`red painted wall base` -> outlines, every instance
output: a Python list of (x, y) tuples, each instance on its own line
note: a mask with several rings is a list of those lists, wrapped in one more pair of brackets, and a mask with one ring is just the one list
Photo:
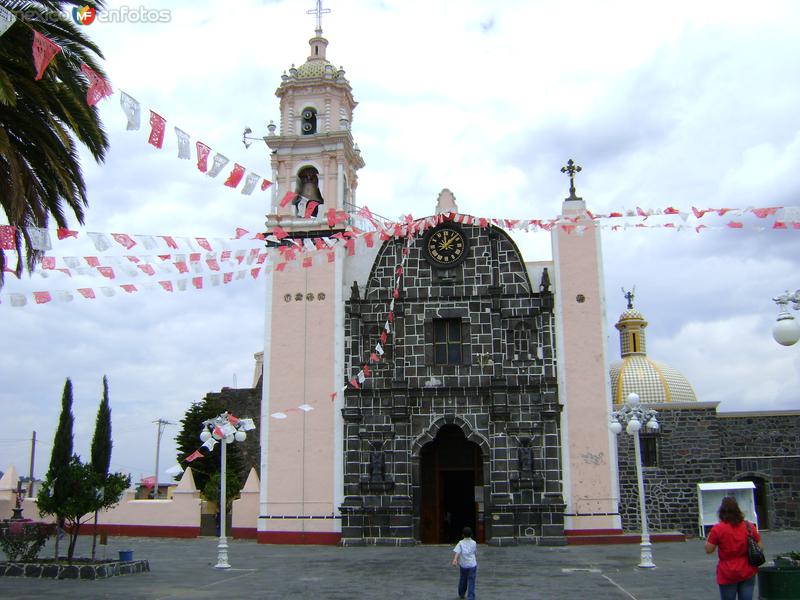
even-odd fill
[[(200, 527), (176, 526), (129, 525), (123, 524), (99, 524), (97, 527), (98, 534), (104, 532), (110, 536), (147, 537), (197, 538), (200, 534)], [(80, 534), (91, 535), (94, 533), (94, 527), (92, 523), (88, 523), (81, 526)]]
[(304, 545), (337, 545), (341, 538), (341, 534), (336, 532), (296, 532), (258, 531), (256, 539), (258, 543), (265, 544), (281, 544)]
[(257, 539), (257, 528), (235, 527), (231, 527), (231, 536), (236, 539)]

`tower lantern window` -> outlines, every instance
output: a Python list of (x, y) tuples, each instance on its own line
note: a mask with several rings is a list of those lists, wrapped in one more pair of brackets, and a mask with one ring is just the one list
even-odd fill
[(301, 130), (303, 135), (309, 135), (317, 133), (317, 114), (315, 109), (309, 107), (302, 110), (302, 116)]

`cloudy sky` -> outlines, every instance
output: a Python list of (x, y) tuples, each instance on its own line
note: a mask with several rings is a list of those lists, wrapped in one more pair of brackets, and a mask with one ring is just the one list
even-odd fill
[[(800, 206), (800, 83), (799, 6), (793, 2), (595, 2), (446, 0), (331, 0), (323, 24), (331, 63), (344, 66), (358, 102), (352, 129), (367, 164), (360, 174), (357, 202), (387, 217), (429, 215), (443, 186), (454, 191), (461, 212), (487, 218), (556, 218), (569, 183), (558, 169), (573, 157), (581, 166), (577, 190), (594, 213), (642, 209)], [(231, 5), (205, 1), (149, 2), (145, 8), (169, 10), (167, 23), (95, 22), (85, 30), (102, 47), (111, 83), (140, 101), (145, 115), (142, 130), (127, 132), (117, 93), (100, 106), (112, 147), (104, 166), (84, 162), (91, 206), (79, 238), (53, 242), (52, 257), (98, 255), (85, 232), (223, 238), (231, 250), (253, 247), (253, 241), (230, 241), (236, 228), (262, 231), (270, 193), (241, 194), (198, 172), (193, 161), (178, 161), (173, 125), (250, 169), (270, 177), (267, 148), (259, 141), (246, 150), (240, 141), (245, 125), (264, 136), (268, 122), (280, 118), (275, 90), (285, 69), (305, 61), (314, 27), (312, 0), (241, 1)], [(225, 386), (249, 387), (263, 332), (263, 279), (249, 277), (223, 285), (171, 293), (143, 288), (146, 275), (108, 280), (55, 273), (8, 280), (0, 295), (0, 405), (12, 419), (0, 444), (0, 470), (11, 464), (27, 473), (31, 431), (38, 434), (36, 475), (46, 470), (65, 377), (73, 378), (76, 450), (87, 455), (104, 374), (109, 376), (115, 445), (112, 466), (138, 478), (154, 472), (157, 418), (178, 422), (190, 403)], [(685, 372), (701, 400), (718, 401), (723, 411), (800, 409), (800, 350), (778, 346), (769, 335), (777, 311), (770, 297), (800, 286), (800, 231), (773, 231), (772, 221), (743, 216), (743, 229), (727, 229), (730, 215), (687, 219), (685, 231), (655, 227), (603, 230), (610, 357), (619, 357), (614, 321), (626, 305), (619, 288), (636, 286), (636, 305), (648, 317), (648, 354)], [(12, 307), (9, 294), (116, 286), (115, 296)], [(514, 234), (529, 261), (550, 259), (549, 234)], [(151, 108), (167, 119), (168, 133), (163, 151), (147, 145), (146, 109)], [(161, 447), (161, 473), (175, 462), (174, 426), (167, 428)], [(120, 283), (140, 284), (136, 294), (120, 291)]]

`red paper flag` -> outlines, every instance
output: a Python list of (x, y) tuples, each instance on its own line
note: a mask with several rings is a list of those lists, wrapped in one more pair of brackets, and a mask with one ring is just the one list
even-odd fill
[(192, 278), (192, 285), (197, 289), (202, 289), (203, 285), (203, 278), (201, 277), (196, 277)]
[(275, 270), (279, 272), (283, 272), (284, 271), (287, 264), (286, 262), (282, 262), (277, 264), (276, 263)]
[(787, 224), (783, 222), (777, 221), (775, 221), (773, 225), (773, 229), (787, 229)]
[(148, 489), (152, 489), (155, 486), (156, 482), (156, 477), (154, 476), (151, 476), (144, 478), (141, 480), (141, 484)]
[(232, 188), (236, 188), (242, 179), (245, 172), (245, 168), (237, 163), (235, 163), (233, 168), (227, 179), (224, 183), (224, 185)]
[(279, 207), (283, 208), (291, 202), (298, 196), (295, 192), (287, 191), (286, 193), (279, 203)]
[(388, 333), (384, 330), (382, 330), (380, 336), (379, 335), (380, 343), (385, 345), (388, 339)]
[(38, 292), (33, 292), (34, 298), (36, 304), (42, 304), (50, 302), (52, 298), (49, 292), (45, 291), (40, 291)]
[(377, 353), (373, 352), (370, 356), (370, 361), (374, 363), (376, 363), (380, 362), (380, 358)]
[(304, 218), (312, 218), (315, 210), (321, 204), (315, 201), (308, 201), (306, 205), (305, 213), (304, 214)]
[(198, 238), (195, 238), (199, 246), (204, 249), (210, 252), (212, 251), (212, 248), (206, 238), (200, 237), (196, 237)]
[(205, 173), (208, 169), (208, 158), (210, 154), (211, 148), (203, 143), (199, 141), (196, 142), (197, 160), (197, 166), (198, 170)]
[(345, 241), (345, 246), (347, 253), (348, 256), (354, 256), (355, 254), (355, 241), (352, 239), (348, 239), (346, 240)]
[(185, 261), (179, 261), (174, 263), (175, 267), (177, 268), (178, 272), (182, 274), (188, 272), (188, 267)]
[(671, 206), (664, 209), (664, 214), (668, 214), (671, 215), (675, 214), (679, 214), (679, 210)]
[(110, 96), (113, 92), (112, 88), (109, 82), (85, 64), (82, 63), (80, 68), (82, 72), (87, 78), (89, 82), (89, 86), (87, 90), (87, 103), (90, 107), (96, 105), (102, 98)]
[(264, 263), (267, 257), (267, 253), (259, 253), (256, 263), (260, 265)]
[(84, 298), (91, 299), (95, 299), (96, 297), (95, 292), (90, 288), (80, 288), (77, 290)]
[(220, 253), (220, 259), (222, 262), (226, 262), (230, 260), (232, 254), (230, 250), (225, 250)]
[(772, 207), (768, 208), (756, 208), (752, 209), (753, 214), (755, 214), (759, 218), (765, 218), (773, 214), (777, 211), (777, 207)]
[(281, 227), (277, 225), (273, 227), (272, 232), (278, 240), (281, 240), (287, 237), (288, 237), (288, 233)]
[(85, 260), (90, 267), (99, 267), (100, 265), (99, 259), (96, 257), (90, 256), (86, 256), (88, 257), (84, 257)]
[(730, 228), (739, 229), (743, 228), (743, 223), (734, 221), (731, 221), (726, 225)]
[(5, 250), (16, 250), (16, 227), (8, 225), (0, 225), (0, 249)]
[(171, 281), (159, 281), (159, 283), (164, 290), (168, 292), (173, 292), (173, 286)]
[(268, 179), (263, 179), (262, 182), (261, 186), (261, 190), (264, 191), (269, 188), (272, 184), (273, 183), (267, 180)]
[(304, 268), (309, 268), (313, 266), (313, 261), (312, 257), (306, 257), (303, 259), (302, 266)]
[(354, 378), (349, 381), (350, 385), (356, 389), (360, 389), (361, 386), (359, 384), (355, 378)]
[(223, 283), (227, 284), (231, 282), (232, 281), (233, 273), (229, 272), (227, 272), (223, 274)]
[(37, 73), (35, 79), (40, 81), (44, 72), (54, 57), (62, 48), (34, 29), (33, 32), (33, 43), (32, 48), (34, 63)]
[(42, 270), (55, 270), (55, 257), (43, 257), (41, 260)]
[(135, 285), (131, 284), (122, 284), (120, 287), (125, 291), (128, 293), (133, 293), (137, 291), (138, 291)]
[(177, 243), (174, 240), (171, 236), (169, 236), (163, 235), (165, 236), (160, 236), (165, 242), (168, 247), (173, 249), (177, 249), (178, 247)]
[(155, 271), (152, 265), (148, 264), (145, 264), (136, 266), (143, 272), (149, 276), (153, 276), (155, 273)]
[(126, 256), (126, 257), (129, 261), (133, 263), (137, 264), (142, 261), (141, 260), (139, 257), (135, 256)]
[(149, 136), (148, 143), (159, 149), (162, 149), (163, 144), (166, 122), (166, 120), (150, 109), (150, 119), (151, 131)]
[(218, 263), (216, 259), (212, 258), (208, 258), (206, 262), (209, 268), (213, 271), (220, 271), (220, 268)]
[(235, 231), (235, 238), (233, 239), (239, 239), (243, 237), (249, 233), (249, 231), (245, 229), (237, 227)]
[(374, 242), (373, 237), (375, 232), (369, 232), (364, 235), (364, 239), (367, 247), (371, 249), (374, 245)]
[(112, 267), (105, 266), (107, 267), (98, 266), (97, 268), (100, 273), (105, 277), (110, 279), (114, 279), (115, 275)]
[(57, 237), (60, 241), (68, 237), (73, 237), (78, 238), (78, 231), (71, 230), (64, 228), (57, 228)]
[(251, 269), (251, 275), (253, 279), (256, 279), (260, 273), (261, 267), (259, 267)]
[(335, 261), (335, 252), (332, 251), (327, 253), (327, 257), (328, 263), (331, 263)]
[(128, 250), (132, 248), (136, 243), (131, 237), (126, 234), (122, 233), (111, 233), (112, 238), (117, 242)]
[(204, 456), (199, 450), (195, 450), (192, 454), (188, 455), (185, 459), (186, 462), (192, 462), (195, 460)]

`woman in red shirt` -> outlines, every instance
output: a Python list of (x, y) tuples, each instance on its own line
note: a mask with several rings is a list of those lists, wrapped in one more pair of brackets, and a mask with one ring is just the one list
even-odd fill
[[(707, 538), (705, 549), (709, 555), (718, 549), (718, 562), (716, 572), (716, 578), (719, 586), (721, 600), (752, 600), (757, 569), (749, 564), (747, 548), (747, 524), (735, 498), (724, 497), (718, 512), (720, 522), (713, 526)], [(753, 536), (761, 547), (761, 536), (752, 522), (750, 528)]]

